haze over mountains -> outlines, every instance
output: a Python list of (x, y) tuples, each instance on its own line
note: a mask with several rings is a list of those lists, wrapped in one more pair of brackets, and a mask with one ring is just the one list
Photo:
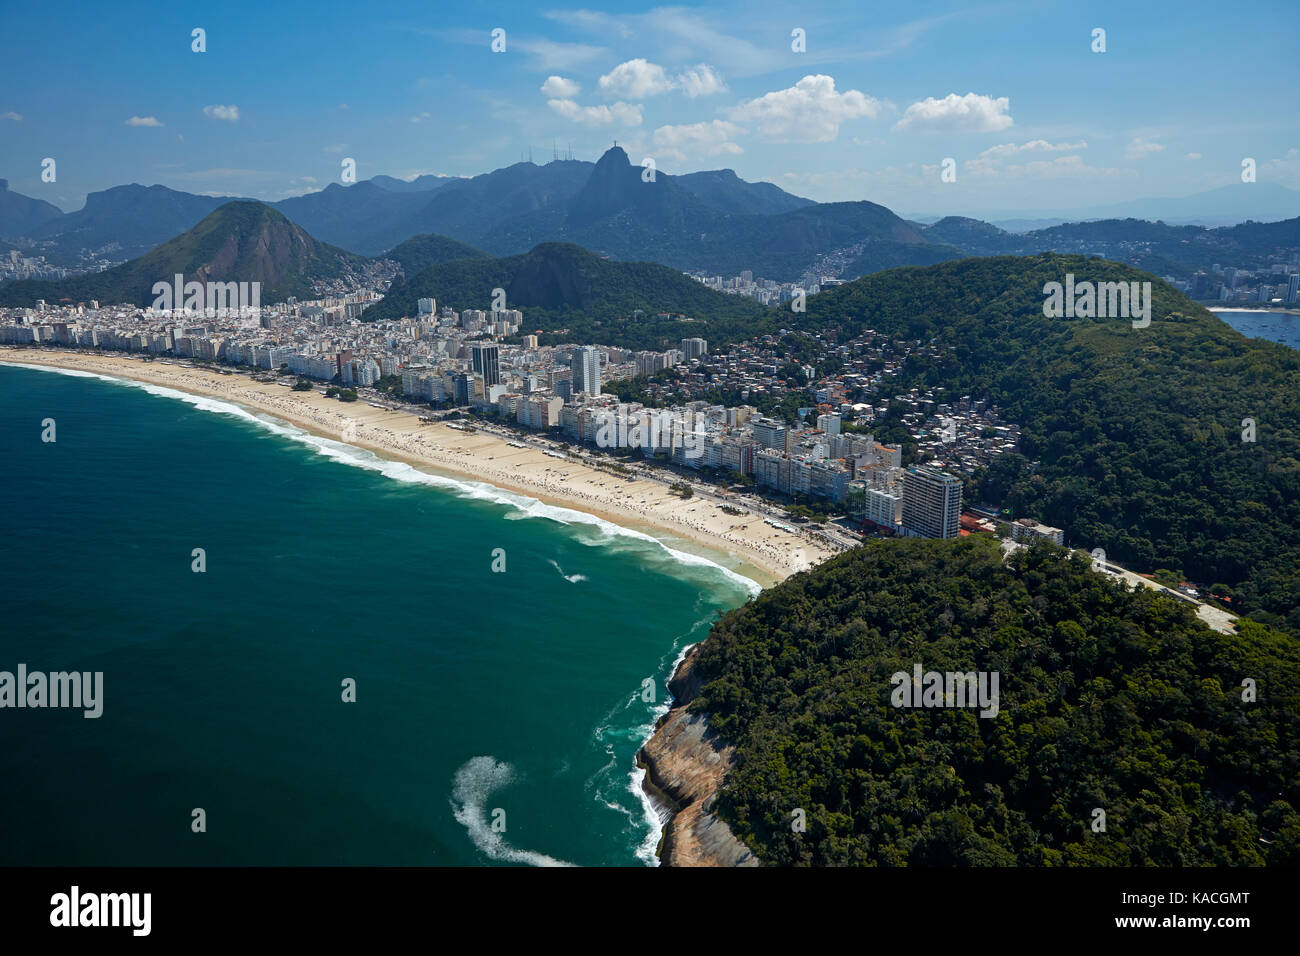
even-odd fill
[[(1153, 197), (1087, 207), (1076, 207), (1042, 210), (988, 210), (982, 213), (986, 220), (1008, 231), (1021, 232), (1069, 222), (1132, 218), (1163, 222), (1173, 225), (1194, 225), (1215, 226), (1234, 225), (1250, 220), (1265, 222), (1300, 216), (1300, 191), (1266, 180), (1252, 183), (1236, 183), (1182, 197)], [(930, 223), (944, 216), (932, 214), (909, 216)]]
[[(1015, 234), (978, 219), (950, 216), (930, 224), (907, 220), (873, 202), (814, 203), (767, 183), (748, 183), (728, 169), (673, 175), (634, 166), (623, 149), (614, 146), (595, 163), (561, 159), (541, 166), (526, 161), (471, 178), (424, 176), (409, 182), (382, 176), (347, 186), (333, 184), (320, 191), (269, 204), (314, 240), (360, 256), (394, 255), (408, 278), (430, 264), (464, 256), (507, 257), (526, 253), (543, 243), (571, 243), (618, 261), (659, 263), (677, 270), (735, 276), (746, 269), (761, 277), (794, 283), (809, 273), (850, 279), (890, 267), (932, 264), (973, 255), (1079, 253), (1129, 262), (1156, 274), (1183, 277), (1218, 262), (1245, 268), (1264, 267), (1270, 254), (1300, 248), (1300, 219), (1212, 228), (1128, 219), (1070, 223)], [(66, 214), (46, 202), (15, 193), (0, 187), (0, 240), (63, 263), (93, 252), (100, 258), (132, 260), (181, 235), (233, 198), (193, 195), (160, 186), (124, 185), (89, 195), (84, 209)], [(1257, 183), (1251, 196), (1277, 196), (1279, 207), (1288, 207), (1284, 188)], [(1216, 201), (1227, 203), (1237, 187), (1224, 187)]]

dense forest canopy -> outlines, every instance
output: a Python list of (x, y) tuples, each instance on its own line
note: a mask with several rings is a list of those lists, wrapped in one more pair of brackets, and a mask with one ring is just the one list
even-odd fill
[[(706, 683), (691, 707), (708, 713), (711, 726), (738, 747), (720, 799), (720, 813), (763, 861), (776, 864), (985, 865), (1300, 865), (1300, 644), (1254, 621), (1242, 621), (1235, 636), (1209, 630), (1182, 603), (1144, 588), (1134, 592), (1092, 569), (1088, 559), (1048, 544), (1019, 549), (1006, 558), (990, 537), (946, 541), (910, 539), (874, 542), (789, 579), (721, 618), (696, 655), (695, 674)], [(891, 675), (918, 665), (927, 671), (998, 672), (1001, 704), (995, 717), (979, 717), (976, 709), (895, 707)], [(806, 813), (806, 833), (791, 827), (797, 809)], [(1098, 809), (1105, 813), (1104, 831), (1094, 830)], [(1254, 680), (1255, 700), (1242, 686)]]

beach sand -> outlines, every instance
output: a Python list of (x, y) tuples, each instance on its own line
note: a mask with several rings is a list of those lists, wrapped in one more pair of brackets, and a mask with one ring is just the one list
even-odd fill
[(571, 459), (558, 459), (533, 448), (514, 448), (497, 435), (459, 431), (441, 423), (422, 424), (417, 415), (369, 406), (365, 401), (342, 403), (313, 391), (295, 392), (282, 385), (256, 382), (245, 371), (227, 375), (201, 367), (186, 368), (167, 360), (45, 349), (0, 347), (0, 362), (59, 367), (142, 382), (227, 401), (279, 418), (320, 436), (343, 441), (445, 476), (477, 480), (552, 504), (584, 512), (651, 535), (675, 549), (718, 561), (765, 587), (816, 564), (835, 553), (830, 547), (801, 533), (773, 528), (756, 514), (727, 515), (717, 503), (698, 497), (683, 500), (658, 481), (624, 478)]

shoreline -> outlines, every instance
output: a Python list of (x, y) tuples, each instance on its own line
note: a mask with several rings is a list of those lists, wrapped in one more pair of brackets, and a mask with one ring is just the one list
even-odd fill
[(1284, 314), (1294, 316), (1300, 316), (1300, 310), (1292, 306), (1283, 306), (1252, 308), (1247, 308), (1239, 306), (1205, 306), (1206, 310), (1215, 314), (1224, 312), (1243, 313)]
[(669, 710), (657, 722), (652, 733), (636, 754), (636, 763), (645, 771), (641, 786), (653, 804), (668, 811), (657, 852), (661, 866), (753, 867), (761, 863), (714, 812), (715, 801), (734, 762), (735, 746), (719, 738), (709, 727), (706, 715), (690, 712), (688, 706), (695, 698), (703, 685), (692, 669), (699, 644), (693, 645), (678, 663), (667, 685), (673, 697)]
[(629, 481), (571, 458), (556, 459), (534, 448), (512, 448), (505, 439), (483, 432), (461, 432), (443, 423), (421, 424), (416, 414), (374, 407), (363, 402), (343, 403), (314, 391), (296, 393), (279, 384), (255, 382), (246, 372), (227, 374), (159, 359), (148, 362), (122, 355), (25, 348), (0, 347), (0, 362), (83, 372), (173, 389), (192, 395), (225, 401), (278, 418), (319, 437), (338, 440), (443, 477), (480, 482), (551, 505), (580, 512), (652, 537), (665, 547), (711, 561), (766, 588), (833, 555), (835, 551), (804, 536), (770, 527), (760, 515), (728, 516), (715, 503), (703, 498), (681, 499), (658, 482), (641, 479)]

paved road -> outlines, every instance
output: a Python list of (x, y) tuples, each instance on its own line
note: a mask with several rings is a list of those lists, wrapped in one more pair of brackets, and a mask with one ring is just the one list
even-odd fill
[[(1123, 579), (1130, 588), (1140, 585), (1169, 594), (1175, 599), (1194, 606), (1197, 617), (1214, 630), (1227, 634), (1235, 634), (1235, 623), (1237, 616), (1214, 606), (1195, 600), (1181, 593), (1107, 561), (1104, 573)], [(1009, 552), (1025, 545), (1005, 538), (1002, 543), (1003, 550)], [(1070, 550), (1092, 560), (1091, 553), (1077, 549)]]

